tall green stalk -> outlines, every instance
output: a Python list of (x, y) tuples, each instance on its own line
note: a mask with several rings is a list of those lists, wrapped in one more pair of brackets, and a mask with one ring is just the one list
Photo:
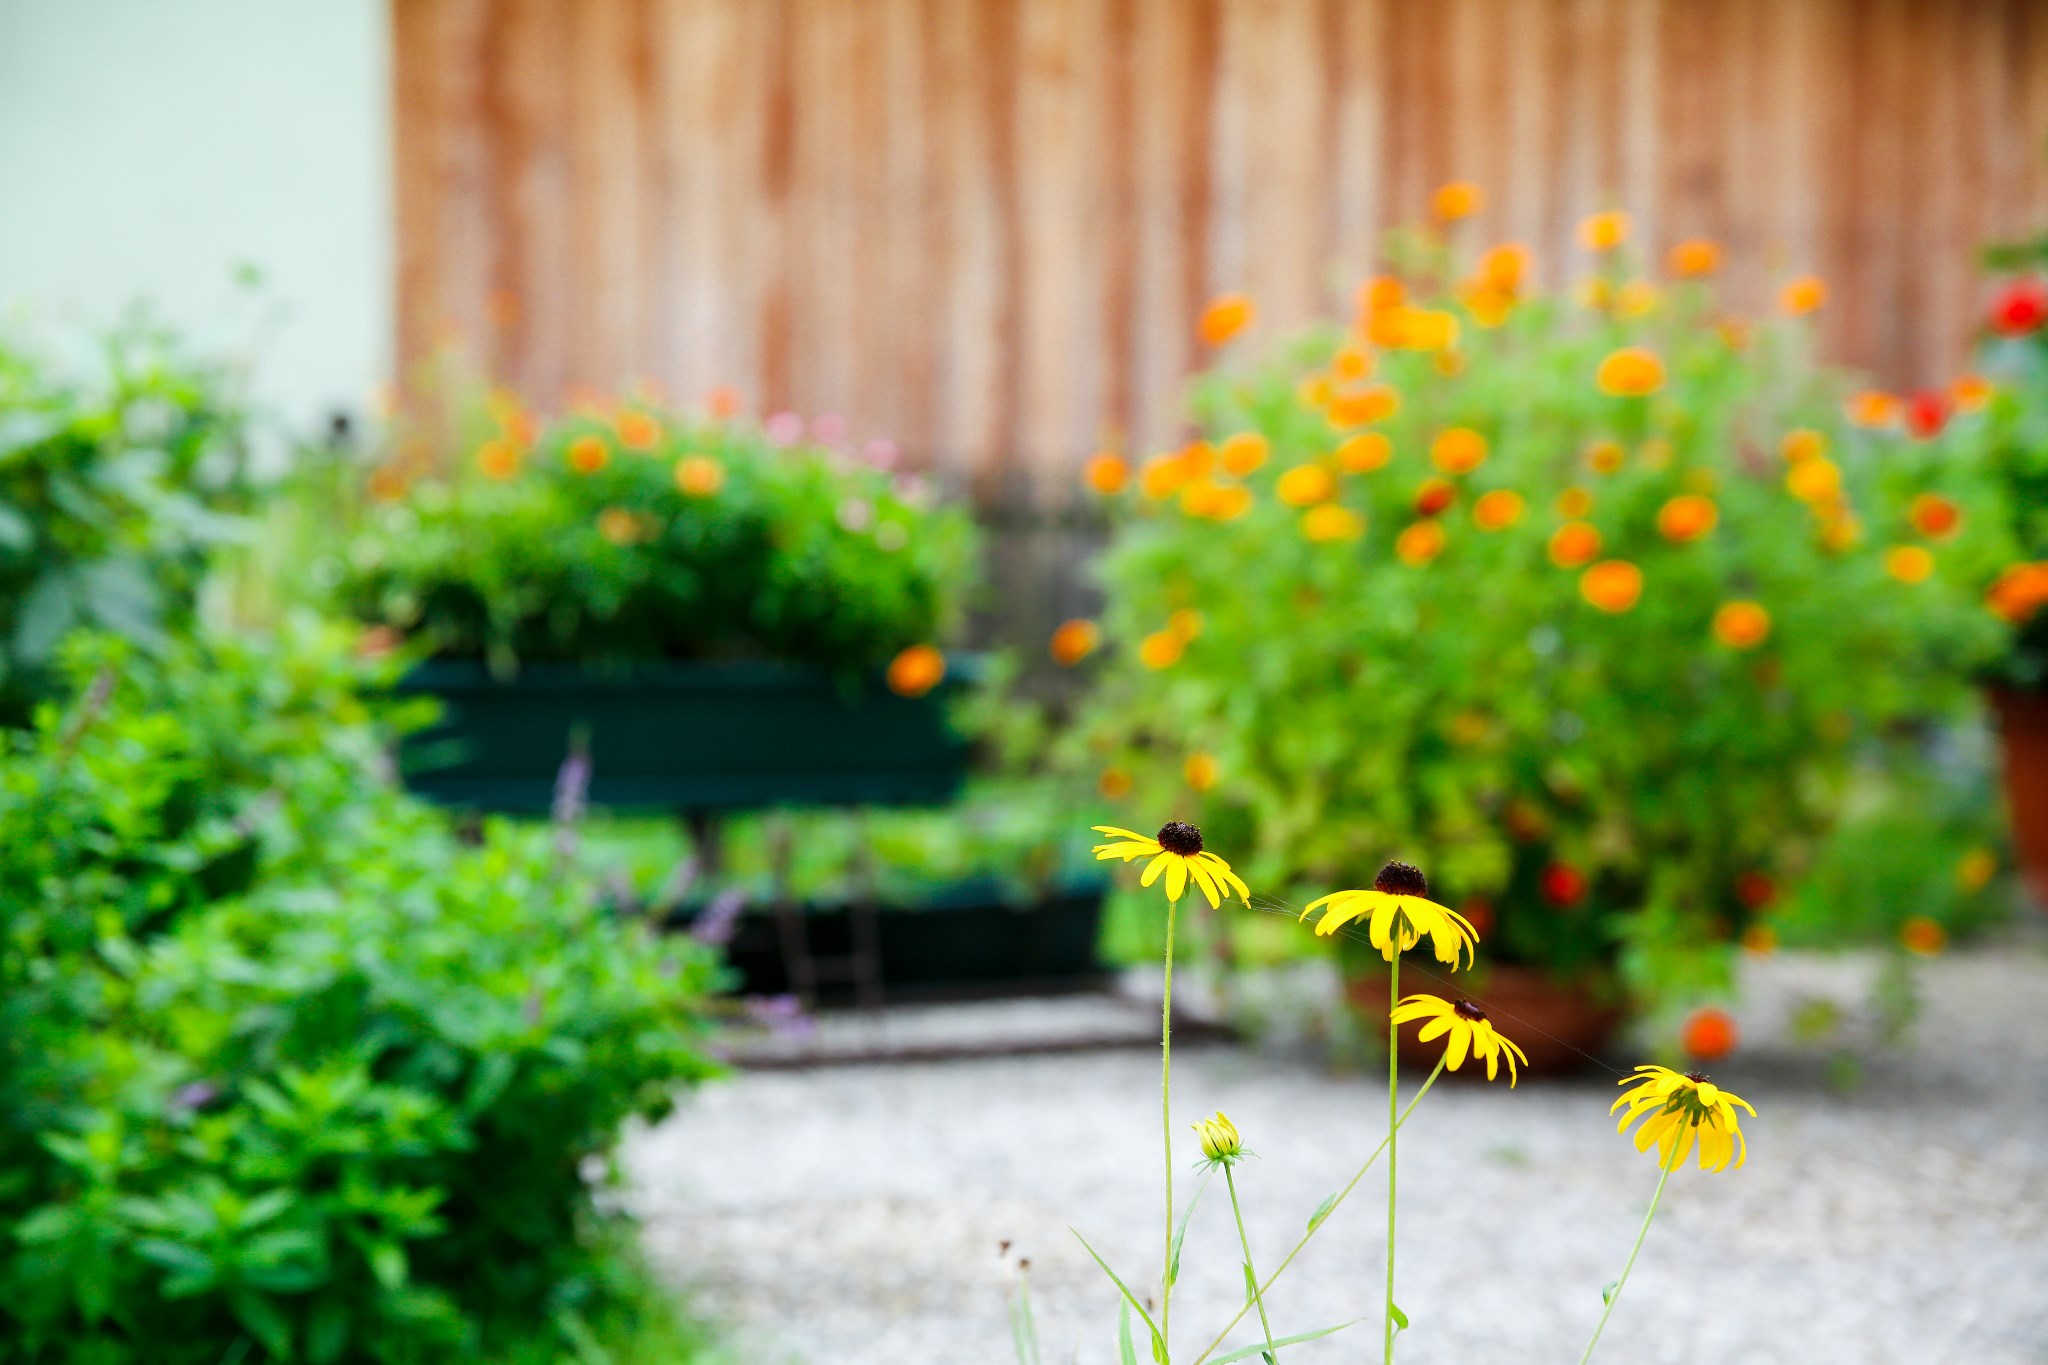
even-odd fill
[(1164, 958), (1164, 995), (1162, 1009), (1162, 1065), (1161, 1088), (1165, 1185), (1165, 1227), (1160, 1334), (1162, 1346), (1170, 1346), (1170, 1305), (1174, 1279), (1173, 1250), (1175, 1223), (1173, 1192), (1172, 1127), (1170, 1105), (1170, 1052), (1173, 957), (1178, 897), (1169, 898), (1169, 907)]
[(1247, 1283), (1250, 1288), (1252, 1301), (1257, 1307), (1266, 1346), (1266, 1357), (1269, 1362), (1277, 1362), (1277, 1352), (1274, 1346), (1270, 1324), (1263, 1300), (1263, 1292), (1259, 1287), (1248, 1238), (1242, 1218), (1231, 1165), (1226, 1161), (1224, 1168), (1245, 1265)]
[(1621, 1275), (1615, 1283), (1612, 1293), (1605, 1295), (1606, 1300), (1603, 1312), (1590, 1341), (1580, 1359), (1579, 1365), (1585, 1365), (1589, 1361), (1633, 1267), (1658, 1208), (1666, 1183), (1684, 1154), (1684, 1142), (1674, 1139), (1671, 1158), (1664, 1166), (1647, 1212)]
[(1395, 1328), (1394, 1282), (1395, 1264), (1397, 1163), (1397, 1136), (1400, 1119), (1398, 1104), (1398, 1035), (1392, 1017), (1399, 1005), (1399, 953), (1395, 952), (1390, 962), (1390, 992), (1388, 1041), (1389, 1061), (1389, 1127), (1387, 1143), (1388, 1165), (1388, 1190), (1384, 1343), (1384, 1365), (1392, 1365)]

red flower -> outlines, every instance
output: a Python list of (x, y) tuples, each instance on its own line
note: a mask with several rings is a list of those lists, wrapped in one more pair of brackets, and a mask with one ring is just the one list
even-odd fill
[(1774, 881), (1766, 872), (1750, 870), (1738, 874), (1734, 882), (1734, 892), (1739, 902), (1751, 910), (1761, 909), (1776, 900), (1778, 892)]
[(1587, 881), (1583, 873), (1568, 864), (1554, 863), (1545, 868), (1540, 877), (1540, 892), (1544, 899), (1556, 908), (1570, 908), (1583, 900), (1587, 890)]
[(1940, 433), (1949, 415), (1949, 399), (1940, 391), (1922, 391), (1911, 398), (1906, 406), (1905, 425), (1909, 434), (1917, 439), (1931, 439)]
[(1727, 1056), (1736, 1046), (1739, 1036), (1735, 1021), (1720, 1009), (1703, 1008), (1693, 1013), (1684, 1024), (1681, 1035), (1681, 1046), (1690, 1057), (1702, 1062), (1715, 1062)]
[(2032, 276), (2013, 281), (1994, 302), (1989, 323), (1993, 330), (2003, 336), (2022, 336), (2040, 329), (2048, 320), (2048, 286)]

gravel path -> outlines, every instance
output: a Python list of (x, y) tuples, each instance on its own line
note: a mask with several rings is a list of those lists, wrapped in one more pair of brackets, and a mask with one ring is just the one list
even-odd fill
[[(1076, 1226), (1133, 1282), (1155, 1274), (1159, 1235), (1157, 1056), (1138, 1050), (748, 1074), (708, 1089), (628, 1148), (635, 1194), (655, 1259), (731, 1330), (747, 1365), (799, 1360), (844, 1365), (998, 1365), (1011, 1360), (999, 1240), (1028, 1256), (1046, 1362), (1115, 1362), (1115, 1295), (1067, 1230)], [(1774, 959), (1755, 968), (1741, 1015), (1746, 1045), (1715, 1076), (1756, 1103), (1749, 1165), (1737, 1173), (1677, 1176), (1598, 1358), (1633, 1365), (2041, 1365), (2048, 1357), (2048, 955), (2039, 939), (1932, 963), (1923, 980), (1927, 1009), (1906, 1048), (1861, 1047), (1862, 1083), (1846, 1094), (1829, 1086), (1826, 1053), (1792, 1043), (1789, 1020), (1804, 999), (1857, 1000), (1874, 967), (1867, 961)], [(1402, 1132), (1400, 1301), (1414, 1323), (1400, 1350), (1404, 1365), (1574, 1363), (1600, 1310), (1599, 1287), (1617, 1275), (1657, 1173), (1605, 1120), (1613, 1080), (1600, 1075), (1520, 1087), (1441, 1083)], [(1197, 1155), (1186, 1123), (1220, 1105), (1262, 1158), (1240, 1169), (1254, 1253), (1268, 1267), (1376, 1142), (1385, 1122), (1383, 1086), (1245, 1046), (1176, 1048), (1176, 1161)], [(1269, 1298), (1281, 1334), (1376, 1313), (1384, 1242), (1384, 1173), (1378, 1165)], [(1241, 1286), (1234, 1232), (1219, 1185), (1190, 1231), (1174, 1313), (1176, 1358), (1190, 1359), (1235, 1308)], [(1281, 1352), (1299, 1365), (1378, 1358), (1372, 1321), (1334, 1338)]]

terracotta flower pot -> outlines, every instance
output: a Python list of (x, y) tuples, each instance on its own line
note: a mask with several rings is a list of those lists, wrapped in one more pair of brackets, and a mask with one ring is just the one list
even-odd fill
[(2004, 781), (2016, 851), (2025, 886), (2037, 906), (2048, 908), (2048, 693), (1993, 688), (1989, 691), (2002, 741)]
[[(1483, 1007), (1497, 1027), (1529, 1057), (1524, 1074), (1562, 1075), (1591, 1064), (1612, 1041), (1626, 1016), (1622, 1008), (1583, 983), (1563, 984), (1539, 968), (1483, 963), (1473, 971), (1451, 977), (1454, 986), (1404, 967), (1400, 985), (1402, 995), (1428, 993), (1451, 999), (1468, 998)], [(1387, 987), (1384, 972), (1372, 970), (1375, 962), (1350, 975), (1345, 987), (1351, 1003), (1384, 1037)], [(1424, 1044), (1415, 1042), (1416, 1027), (1403, 1028), (1398, 1049), (1404, 1066), (1426, 1070), (1433, 1067), (1441, 1053), (1442, 1038)], [(1472, 1072), (1469, 1061), (1457, 1076)]]

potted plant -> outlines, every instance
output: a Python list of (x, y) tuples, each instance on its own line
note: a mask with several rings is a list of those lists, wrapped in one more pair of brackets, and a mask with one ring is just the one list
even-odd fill
[(408, 752), (417, 789), (447, 801), (505, 809), (546, 809), (564, 753), (581, 748), (591, 760), (590, 798), (604, 804), (706, 809), (790, 802), (931, 801), (950, 796), (964, 772), (964, 752), (939, 703), (959, 674), (933, 644), (958, 622), (973, 549), (971, 524), (959, 508), (938, 505), (926, 479), (891, 471), (892, 450), (874, 445), (861, 458), (810, 440), (779, 418), (766, 430), (726, 417), (674, 413), (648, 401), (588, 399), (543, 425), (507, 394), (452, 400), (433, 442), (402, 426), (353, 499), (357, 529), (316, 567), (341, 609), (424, 658), (404, 686), (442, 699), (446, 719)]
[[(1687, 242), (1657, 280), (1631, 268), (1625, 217), (1606, 213), (1585, 225), (1587, 278), (1569, 294), (1532, 291), (1529, 252), (1509, 244), (1463, 259), (1439, 233), (1397, 238), (1391, 272), (1360, 289), (1355, 317), (1252, 356), (1227, 350), (1193, 391), (1200, 436), (1132, 467), (1110, 456), (1089, 471), (1118, 520), (1102, 569), (1107, 656), (1067, 754), (1142, 809), (1188, 811), (1293, 913), (1314, 887), (1363, 886), (1390, 856), (1430, 866), (1437, 894), (1479, 926), (1490, 965), (1526, 1011), (1542, 986), (1589, 1051), (1624, 1010), (1660, 1010), (1727, 986), (1735, 944), (1765, 924), (1783, 880), (1800, 872), (1838, 816), (1859, 758), (1910, 722), (1970, 706), (1966, 677), (1996, 641), (1964, 573), (1936, 572), (1941, 560), (1982, 554), (1971, 472), (1892, 460), (1894, 408), (1815, 365), (1809, 314), (1825, 300), (1818, 281), (1791, 281), (1772, 320), (1730, 319), (1714, 297), (1717, 248)], [(1963, 515), (1928, 526), (1928, 496)]]

